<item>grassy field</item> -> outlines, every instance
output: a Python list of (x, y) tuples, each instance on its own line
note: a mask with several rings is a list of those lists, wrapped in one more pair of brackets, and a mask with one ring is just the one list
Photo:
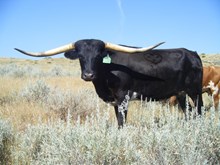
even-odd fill
[[(0, 164), (66, 164), (179, 164), (220, 164), (220, 123), (212, 105), (211, 97), (204, 95), (205, 105), (208, 112), (200, 118), (186, 121), (182, 117), (177, 108), (171, 113), (171, 109), (167, 103), (153, 102), (131, 102), (129, 106), (128, 121), (126, 126), (122, 129), (118, 131), (113, 107), (102, 102), (97, 96), (93, 87), (92, 83), (81, 80), (80, 75), (80, 67), (78, 61), (72, 61), (61, 58), (55, 59), (49, 58), (36, 60), (12, 59), (6, 58), (0, 60)], [(220, 59), (218, 55), (209, 56), (207, 55), (201, 55), (205, 65), (216, 64), (220, 64)]]

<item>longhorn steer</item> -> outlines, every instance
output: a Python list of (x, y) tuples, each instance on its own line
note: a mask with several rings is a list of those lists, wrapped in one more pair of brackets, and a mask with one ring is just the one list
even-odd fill
[[(19, 49), (15, 49), (27, 55), (40, 57), (51, 56), (65, 52), (64, 56), (70, 59), (74, 59), (78, 56), (81, 67), (81, 77), (86, 81), (92, 81), (99, 97), (106, 102), (110, 102), (114, 104), (115, 111), (119, 127), (123, 126), (124, 122), (126, 121), (128, 100), (129, 101), (133, 94), (135, 94), (136, 99), (146, 98), (156, 100), (166, 99), (174, 95), (184, 92), (190, 96), (195, 103), (198, 97), (198, 113), (201, 114), (202, 98), (201, 96), (202, 92), (202, 64), (200, 58), (196, 52), (193, 52), (183, 48), (175, 49), (153, 49), (163, 43), (161, 43), (147, 48), (137, 48), (107, 43), (100, 40), (88, 39), (90, 40), (82, 40), (57, 48), (45, 52), (39, 53), (26, 52)], [(185, 101), (179, 103), (185, 111)]]

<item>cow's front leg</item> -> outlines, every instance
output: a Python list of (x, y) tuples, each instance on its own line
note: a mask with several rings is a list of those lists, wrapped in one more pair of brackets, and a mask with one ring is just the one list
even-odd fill
[(127, 117), (128, 105), (129, 99), (130, 101), (130, 97), (127, 93), (127, 95), (125, 95), (124, 100), (118, 105), (114, 106), (115, 110), (116, 116), (118, 123), (119, 128), (123, 127), (124, 123), (125, 124)]

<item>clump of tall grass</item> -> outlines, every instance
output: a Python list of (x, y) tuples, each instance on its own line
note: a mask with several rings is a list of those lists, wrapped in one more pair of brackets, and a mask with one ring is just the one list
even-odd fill
[(10, 164), (11, 162), (12, 157), (11, 152), (12, 147), (11, 149), (12, 145), (13, 147), (14, 137), (14, 133), (12, 128), (10, 124), (10, 123), (5, 120), (0, 119), (0, 164)]
[(78, 115), (82, 115), (85, 116), (95, 110), (96, 106), (97, 97), (95, 93), (88, 89), (82, 89), (77, 91), (73, 91), (63, 90), (59, 88), (49, 86), (44, 80), (38, 80), (35, 82), (31, 82), (22, 89), (20, 90), (18, 99), (19, 98), (21, 98), (30, 103), (31, 102), (38, 103), (42, 105), (46, 110), (53, 111), (60, 115), (60, 118), (66, 120), (66, 116), (70, 113), (72, 117), (77, 118)]

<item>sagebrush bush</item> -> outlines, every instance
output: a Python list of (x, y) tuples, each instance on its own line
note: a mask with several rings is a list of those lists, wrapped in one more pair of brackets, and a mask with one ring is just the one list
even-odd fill
[(0, 164), (11, 164), (12, 159), (11, 150), (13, 145), (14, 137), (14, 133), (10, 124), (10, 123), (5, 120), (0, 119)]
[(21, 90), (19, 95), (25, 99), (26, 101), (31, 102), (37, 102), (37, 101), (41, 103), (46, 101), (48, 97), (49, 93), (51, 90), (51, 89), (48, 84), (44, 83), (46, 82), (42, 80), (37, 80), (35, 83), (31, 82), (23, 89)]
[(65, 75), (65, 71), (61, 68), (63, 67), (57, 66), (53, 67), (50, 71), (50, 75), (53, 76), (61, 76)]
[[(44, 76), (51, 77), (56, 77), (69, 76), (76, 77), (80, 77), (80, 71), (78, 70), (72, 71), (74, 70), (69, 70), (65, 69), (60, 65), (54, 65), (49, 71), (44, 73)], [(75, 66), (71, 67), (74, 68), (74, 67)]]
[(96, 94), (88, 89), (83, 89), (76, 91), (78, 92), (68, 91), (63, 91), (59, 89), (55, 88), (49, 93), (49, 95), (47, 101), (46, 103), (45, 101), (45, 108), (56, 112), (59, 113), (62, 119), (66, 119), (68, 112), (73, 116), (77, 117), (77, 115), (81, 115), (85, 116), (89, 114), (95, 110), (96, 106), (96, 102), (97, 98)]

